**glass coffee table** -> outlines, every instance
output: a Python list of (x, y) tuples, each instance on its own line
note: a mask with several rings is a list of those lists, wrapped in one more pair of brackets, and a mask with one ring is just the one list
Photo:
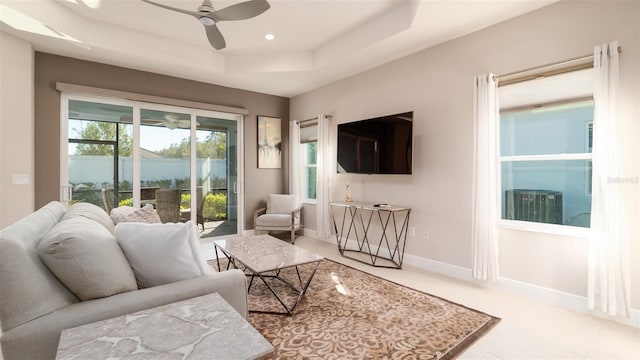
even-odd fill
[[(268, 311), (249, 309), (249, 311), (267, 313), (292, 315), (304, 297), (323, 257), (268, 235), (240, 237), (214, 241), (218, 270), (221, 270), (220, 258), (219, 253), (223, 254), (228, 261), (226, 266), (228, 270), (231, 266), (244, 270), (247, 276), (251, 278), (248, 285), (249, 293), (256, 277), (260, 279), (269, 291), (282, 306), (285, 311)], [(297, 293), (296, 300), (292, 305), (288, 305), (282, 296), (266, 279), (276, 279)], [(286, 269), (294, 269), (297, 280), (295, 284), (281, 276), (281, 272)], [(302, 276), (299, 267), (308, 264), (313, 267), (309, 275)]]

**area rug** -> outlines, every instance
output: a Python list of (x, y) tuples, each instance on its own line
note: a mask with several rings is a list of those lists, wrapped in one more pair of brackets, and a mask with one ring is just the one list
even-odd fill
[[(339, 263), (324, 259), (321, 263), (305, 297), (293, 316), (269, 314), (250, 312), (248, 320), (275, 348), (275, 353), (268, 359), (453, 359), (498, 323), (500, 319), (429, 294), (408, 288)], [(271, 311), (283, 311), (282, 307), (264, 285), (257, 278), (252, 285), (249, 294), (249, 308)], [(270, 285), (290, 304), (295, 302), (295, 293), (275, 279)], [(288, 269), (280, 274), (294, 284), (300, 283), (294, 269)], [(300, 267), (303, 281), (308, 275), (313, 267), (307, 265)], [(217, 269), (214, 259), (210, 264)]]

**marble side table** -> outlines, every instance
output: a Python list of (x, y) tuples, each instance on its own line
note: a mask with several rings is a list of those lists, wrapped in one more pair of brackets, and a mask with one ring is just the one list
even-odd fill
[(273, 352), (273, 346), (218, 294), (214, 293), (178, 302), (65, 330), (62, 332), (56, 358), (60, 360), (75, 359), (119, 359), (124, 358), (147, 359), (255, 359)]

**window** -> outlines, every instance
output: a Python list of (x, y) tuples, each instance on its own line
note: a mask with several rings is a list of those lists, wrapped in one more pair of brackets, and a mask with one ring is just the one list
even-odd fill
[(312, 143), (301, 144), (303, 157), (303, 167), (304, 175), (303, 180), (304, 192), (304, 199), (316, 199), (317, 166), (317, 155), (317, 142), (310, 142)]
[[(576, 74), (570, 73), (551, 77), (552, 79), (538, 79), (517, 84), (521, 92), (520, 97), (511, 93), (508, 85), (500, 89), (500, 111), (499, 161), (501, 200), (501, 219), (538, 223), (575, 226), (588, 228), (590, 224), (591, 198), (591, 146), (593, 107), (591, 96), (584, 93), (591, 91), (589, 86), (587, 90), (573, 89), (571, 81), (576, 79)], [(539, 96), (546, 102), (526, 104), (526, 98), (535, 99)], [(592, 73), (590, 69), (578, 72), (581, 80)], [(562, 84), (564, 90), (557, 92), (558, 84)], [(514, 99), (522, 102), (513, 107)]]

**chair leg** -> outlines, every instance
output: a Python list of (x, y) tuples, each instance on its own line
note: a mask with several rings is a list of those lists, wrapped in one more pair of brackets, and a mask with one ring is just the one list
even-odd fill
[(292, 230), (291, 233), (291, 244), (293, 245), (295, 241), (295, 230)]

